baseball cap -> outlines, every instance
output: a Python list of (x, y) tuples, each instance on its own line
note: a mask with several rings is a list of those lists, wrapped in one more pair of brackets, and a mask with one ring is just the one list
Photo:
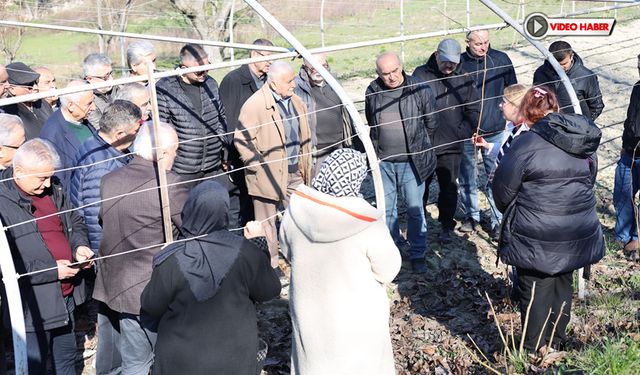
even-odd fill
[(438, 44), (438, 48), (437, 50), (440, 61), (452, 62), (457, 64), (460, 62), (461, 46), (456, 40), (452, 39), (444, 39)]

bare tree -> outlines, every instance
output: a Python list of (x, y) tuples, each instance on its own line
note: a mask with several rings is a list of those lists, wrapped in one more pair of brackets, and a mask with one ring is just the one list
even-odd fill
[[(236, 1), (240, 4), (235, 9), (236, 13), (245, 6), (244, 1), (238, 0), (170, 0), (171, 5), (182, 14), (191, 25), (199, 37), (204, 40), (221, 41), (227, 40), (228, 31), (229, 25), (228, 21), (232, 8), (232, 2)], [(222, 61), (222, 56), (220, 48), (209, 46), (204, 47), (212, 62), (218, 62)]]
[[(50, 2), (47, 0), (21, 0), (17, 1), (5, 0), (0, 0), (0, 19), (24, 21), (31, 21), (38, 18), (46, 11), (45, 6)], [(22, 38), (25, 32), (25, 28), (4, 27), (0, 29), (0, 50), (5, 56), (5, 62), (9, 63), (14, 60), (22, 44)]]
[[(129, 13), (133, 6), (134, 6), (135, 0), (96, 0), (96, 10), (97, 18), (96, 27), (100, 30), (117, 31), (124, 32), (127, 26)], [(115, 36), (107, 36), (99, 35), (99, 48), (102, 54), (103, 53), (109, 54), (114, 44), (117, 40)]]

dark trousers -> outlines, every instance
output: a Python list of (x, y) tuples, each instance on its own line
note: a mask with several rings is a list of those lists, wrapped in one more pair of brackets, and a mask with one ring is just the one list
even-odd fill
[[(229, 229), (232, 229), (241, 227), (240, 218), (240, 190), (231, 180), (229, 174), (219, 175), (224, 172), (222, 169), (214, 169), (214, 170), (191, 173), (179, 173), (179, 175), (188, 180), (204, 179), (201, 181), (197, 181), (196, 184), (206, 181), (212, 180), (219, 183), (228, 191), (230, 200), (229, 215)], [(216, 177), (205, 179), (204, 178), (213, 176), (220, 175)]]
[[(442, 230), (453, 230), (456, 225), (454, 217), (457, 206), (458, 196), (458, 187), (457, 180), (460, 170), (461, 154), (453, 153), (437, 155), (437, 163), (435, 173), (437, 177), (440, 192), (438, 197), (437, 206), (439, 211), (439, 215), (438, 219), (442, 226)], [(433, 174), (426, 182), (423, 198), (423, 205), (427, 206), (429, 195), (429, 187), (433, 179)]]
[[(552, 346), (556, 346), (562, 343), (566, 338), (566, 328), (569, 323), (573, 290), (572, 284), (573, 280), (573, 272), (569, 272), (552, 276), (535, 271), (517, 268), (518, 288), (520, 295), (521, 326), (524, 327), (526, 312), (532, 296), (532, 289), (535, 281), (535, 292), (528, 320), (527, 330), (524, 334), (525, 336), (524, 347), (531, 352), (548, 343), (551, 338), (551, 333), (557, 318), (561, 313), (554, 335)], [(544, 333), (537, 348), (536, 344), (544, 327)], [(547, 316), (551, 309), (551, 314), (547, 321)], [(565, 306), (561, 308), (563, 301)]]
[(66, 326), (53, 329), (26, 333), (26, 339), (28, 362), (28, 371), (30, 375), (47, 375), (46, 365), (49, 352), (51, 352), (53, 366), (55, 375), (76, 375), (75, 362), (77, 352), (76, 339), (74, 329), (73, 313), (75, 305), (73, 297), (66, 297), (69, 322)]

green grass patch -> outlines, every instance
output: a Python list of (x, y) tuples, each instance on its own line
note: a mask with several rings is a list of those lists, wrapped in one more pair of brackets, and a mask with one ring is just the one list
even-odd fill
[[(574, 353), (572, 357), (567, 360), (567, 364), (574, 368), (580, 369), (591, 375), (631, 375), (640, 373), (640, 342), (627, 337), (614, 339), (608, 337), (601, 342), (588, 346), (578, 353)], [(564, 373), (572, 373), (568, 371)]]

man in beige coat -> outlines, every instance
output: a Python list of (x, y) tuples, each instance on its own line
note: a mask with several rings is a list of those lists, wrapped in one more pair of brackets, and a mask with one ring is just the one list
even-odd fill
[(246, 167), (245, 177), (248, 190), (253, 202), (256, 220), (264, 222), (265, 230), (271, 256), (271, 263), (274, 268), (278, 266), (278, 254), (279, 248), (276, 229), (276, 214), (288, 205), (290, 194), (302, 183), (309, 183), (311, 175), (311, 156), (312, 146), (306, 106), (298, 96), (294, 94), (295, 82), (295, 74), (291, 66), (286, 62), (279, 61), (272, 64), (268, 73), (267, 83), (250, 97), (240, 110), (239, 123), (234, 136), (234, 143)]

